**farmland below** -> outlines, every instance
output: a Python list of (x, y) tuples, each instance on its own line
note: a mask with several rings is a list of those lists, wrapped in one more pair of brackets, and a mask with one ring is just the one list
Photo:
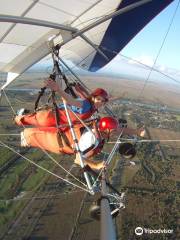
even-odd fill
[[(61, 177), (65, 177), (66, 173), (51, 161), (48, 156), (36, 149), (20, 148), (20, 131), (24, 128), (20, 128), (14, 125), (13, 120), (14, 114), (11, 110), (12, 106), (15, 112), (26, 103), (26, 108), (33, 110), (33, 103), (36, 96), (30, 92), (7, 92), (11, 107), (4, 95), (1, 100), (0, 113), (0, 156), (0, 239), (58, 239), (60, 235), (62, 239), (99, 239), (99, 223), (92, 220), (89, 215), (89, 208), (94, 199), (83, 191), (63, 182), (62, 180), (50, 175), (34, 166), (24, 158), (30, 159)], [(166, 140), (180, 140), (180, 134), (179, 113), (168, 109), (163, 104), (146, 102), (143, 105), (142, 101), (132, 100), (132, 94), (130, 98), (118, 99), (112, 102), (111, 107), (118, 117), (122, 118), (126, 118), (130, 127), (138, 127), (145, 124), (147, 131), (146, 140), (158, 140), (153, 142), (136, 142), (136, 149), (137, 153), (131, 164), (128, 160), (124, 161), (117, 152), (110, 167), (110, 173), (111, 181), (117, 189), (126, 193), (126, 208), (120, 211), (119, 215), (116, 219), (116, 230), (120, 239), (136, 239), (134, 232), (135, 228), (139, 226), (151, 229), (173, 229), (173, 234), (158, 236), (158, 239), (179, 239), (179, 218), (178, 213), (180, 186), (180, 166), (179, 162), (180, 156), (180, 142), (176, 141), (163, 141)], [(73, 157), (52, 154), (51, 156), (66, 169), (70, 169), (73, 162)], [(102, 151), (109, 153), (113, 145), (107, 144)], [(157, 239), (157, 235), (153, 235), (150, 239)], [(3, 143), (12, 149), (8, 149)], [(95, 195), (95, 200), (99, 197)], [(14, 148), (15, 152), (11, 152)]]

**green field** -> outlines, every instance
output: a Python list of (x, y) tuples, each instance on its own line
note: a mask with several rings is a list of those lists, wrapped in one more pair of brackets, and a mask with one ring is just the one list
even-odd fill
[[(15, 153), (3, 146), (0, 146), (0, 168), (10, 161), (14, 158), (15, 160), (9, 168), (1, 173), (0, 178), (0, 231), (3, 232), (7, 228), (9, 223), (16, 217), (18, 213), (22, 210), (29, 200), (26, 200), (26, 198), (30, 198), (36, 191), (42, 187), (44, 182), (49, 176), (46, 172), (34, 166), (26, 160), (21, 157)], [(11, 134), (20, 133), (21, 129), (14, 125), (13, 118), (14, 114), (11, 109), (5, 98), (1, 98), (1, 109), (2, 107), (0, 122), (0, 140), (16, 151), (21, 153), (25, 150), (19, 146), (20, 142), (20, 136), (11, 136)], [(53, 172), (55, 165), (42, 151), (34, 149), (29, 150), (21, 155), (33, 161), (43, 167)], [(33, 105), (31, 102), (31, 96), (27, 97), (24, 93), (20, 97), (16, 94), (11, 94), (8, 96), (9, 100), (12, 104), (12, 106), (15, 111), (20, 108), (24, 106), (22, 101), (20, 106), (20, 99), (26, 101), (30, 101), (29, 106), (32, 107)], [(3, 134), (7, 134), (7, 136), (1, 135)], [(55, 157), (57, 160), (57, 156), (52, 156)]]

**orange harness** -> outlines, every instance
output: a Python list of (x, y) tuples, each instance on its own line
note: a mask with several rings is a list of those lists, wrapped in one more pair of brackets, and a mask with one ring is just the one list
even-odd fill
[[(20, 126), (25, 125), (30, 125), (40, 127), (52, 127), (56, 126), (55, 113), (52, 109), (53, 108), (49, 108), (47, 109), (41, 110), (34, 112), (35, 113), (20, 116), (16, 116), (15, 119), (16, 124)], [(60, 119), (58, 125), (68, 124), (66, 115), (65, 110), (61, 109), (59, 109), (59, 115)], [(76, 114), (80, 119), (84, 120), (90, 118), (94, 113), (96, 111), (94, 107), (92, 107), (91, 110), (86, 113), (82, 114)], [(77, 122), (78, 120), (74, 114), (73, 115), (72, 111), (68, 110), (72, 123)], [(64, 128), (61, 129), (64, 130)]]

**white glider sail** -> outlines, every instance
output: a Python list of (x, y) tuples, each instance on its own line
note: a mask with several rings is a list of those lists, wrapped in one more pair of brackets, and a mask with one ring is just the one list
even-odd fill
[[(0, 72), (13, 73), (14, 78), (26, 70), (51, 52), (51, 44), (61, 44), (60, 58), (71, 60), (74, 64), (91, 71), (96, 71), (113, 59), (116, 55), (145, 25), (169, 4), (173, 1), (171, 0), (162, 1), (160, 0), (129, 0), (125, 1), (117, 0), (34, 0), (23, 0), (20, 5), (19, 0), (0, 0)], [(7, 82), (3, 88), (13, 81), (13, 78)]]

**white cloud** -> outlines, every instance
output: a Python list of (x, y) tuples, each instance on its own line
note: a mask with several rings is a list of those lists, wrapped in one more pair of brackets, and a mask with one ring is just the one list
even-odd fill
[(146, 55), (141, 55), (141, 56), (133, 58), (135, 61), (131, 60), (130, 59), (128, 63), (131, 64), (135, 64), (140, 63), (146, 65), (150, 67), (152, 67), (154, 63), (154, 59), (150, 56)]
[[(161, 65), (157, 66), (157, 69), (162, 72), (165, 72), (167, 70), (165, 66), (164, 65)], [(155, 67), (156, 69), (156, 66)]]

